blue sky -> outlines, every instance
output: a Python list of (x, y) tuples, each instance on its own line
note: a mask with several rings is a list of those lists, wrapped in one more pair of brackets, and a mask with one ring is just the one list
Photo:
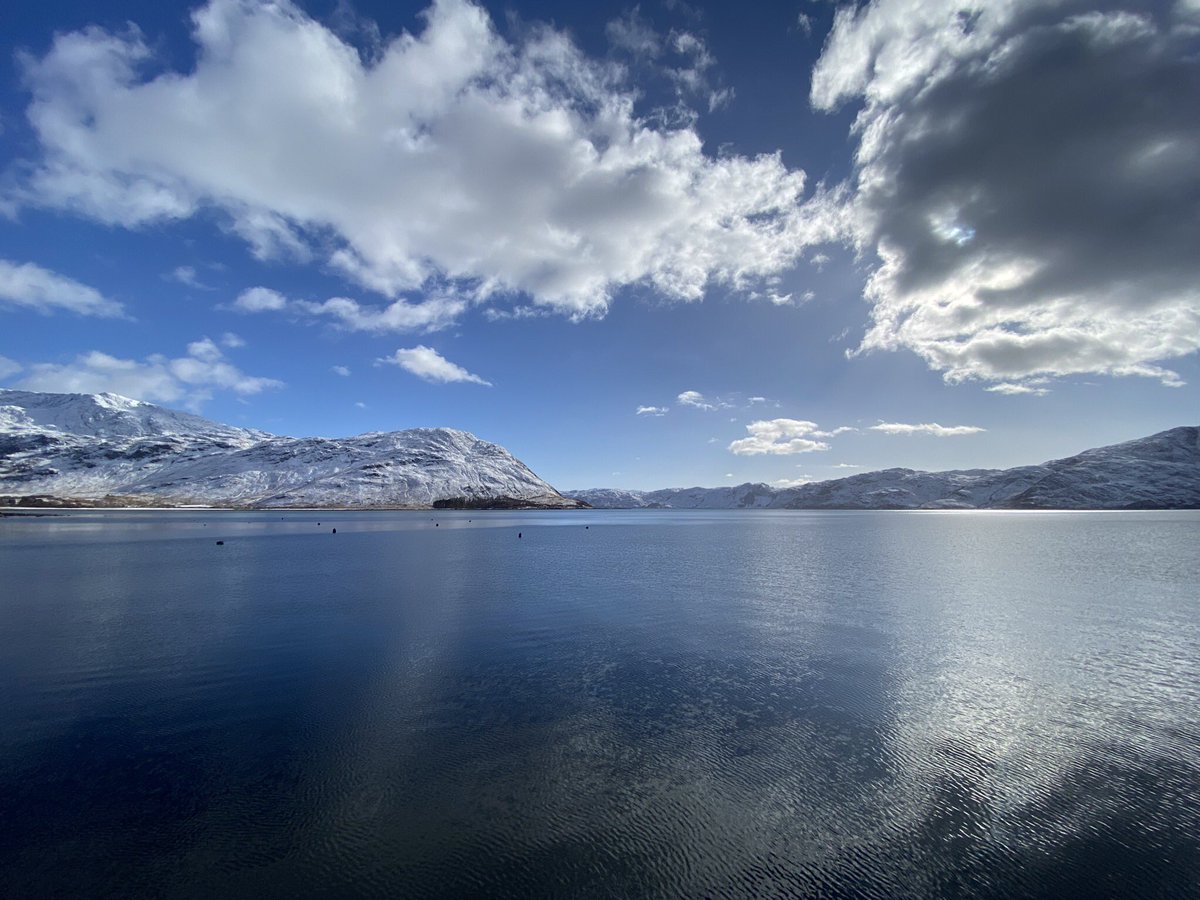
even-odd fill
[(856, 8), (809, 2), (746, 4), (356, 3), (213, 0), (207, 3), (34, 3), (0, 14), (0, 386), (48, 390), (112, 390), (274, 433), (336, 435), (428, 425), (460, 427), (506, 446), (557, 487), (648, 487), (835, 478), (864, 468), (1005, 466), (1039, 461), (1198, 420), (1200, 286), (1200, 4), (878, 1)]

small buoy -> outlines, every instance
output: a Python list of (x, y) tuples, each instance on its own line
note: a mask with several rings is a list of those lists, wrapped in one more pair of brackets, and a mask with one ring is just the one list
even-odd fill
[(519, 531), (518, 536), (519, 539), (522, 538), (522, 533), (520, 532)]
[(337, 533), (337, 529), (335, 528), (333, 528), (332, 531), (333, 534), (335, 534)]
[(435, 527), (440, 527), (440, 523), (435, 523)]
[(585, 530), (589, 530), (590, 528), (590, 526), (585, 526)]
[(216, 540), (216, 545), (221, 546), (225, 545), (223, 540), (218, 540), (217, 542)]

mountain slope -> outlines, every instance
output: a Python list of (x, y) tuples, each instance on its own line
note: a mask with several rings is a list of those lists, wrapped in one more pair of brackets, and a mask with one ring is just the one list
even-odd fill
[(0, 390), (0, 496), (49, 496), (66, 500), (101, 500), (114, 504), (195, 504), (274, 508), (312, 506), (429, 508), (439, 504), (466, 507), (506, 506), (569, 507), (582, 505), (561, 495), (503, 448), (461, 431), (443, 428), (423, 428), (338, 439), (281, 437), (226, 425), (111, 394), (49, 394)]
[(890, 469), (779, 490), (764, 484), (746, 484), (735, 487), (674, 489), (647, 492), (598, 489), (565, 492), (598, 508), (645, 508), (932, 509), (940, 508), (991, 509), (1051, 508), (1057, 509), (1200, 508), (1200, 428), (1191, 426), (1172, 429), (1144, 438), (1086, 451), (1068, 458), (1004, 470), (972, 470), (929, 473), (907, 469)]

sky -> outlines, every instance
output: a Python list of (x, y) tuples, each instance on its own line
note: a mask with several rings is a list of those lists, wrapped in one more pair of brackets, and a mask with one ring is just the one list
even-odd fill
[(280, 434), (338, 436), (419, 426), (459, 427), (506, 447), (558, 488), (653, 488), (762, 481), (781, 486), (894, 466), (934, 469), (1025, 465), (1199, 421), (1200, 393), (1200, 0), (1148, 3), (1023, 0), (877, 0), (865, 4), (648, 1), (630, 4), (231, 0), (91, 3), (47, 0), (0, 7), (0, 386), (27, 390), (113, 392)]

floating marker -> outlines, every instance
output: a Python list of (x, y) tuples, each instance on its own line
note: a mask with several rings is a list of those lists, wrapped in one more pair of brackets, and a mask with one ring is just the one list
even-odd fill
[(225, 545), (223, 540), (218, 540), (217, 542), (216, 540), (216, 545), (221, 546)]
[(522, 538), (522, 533), (520, 532), (519, 531), (518, 536), (519, 539)]
[(333, 528), (332, 531), (333, 534), (335, 534), (337, 533), (337, 529), (335, 528)]

